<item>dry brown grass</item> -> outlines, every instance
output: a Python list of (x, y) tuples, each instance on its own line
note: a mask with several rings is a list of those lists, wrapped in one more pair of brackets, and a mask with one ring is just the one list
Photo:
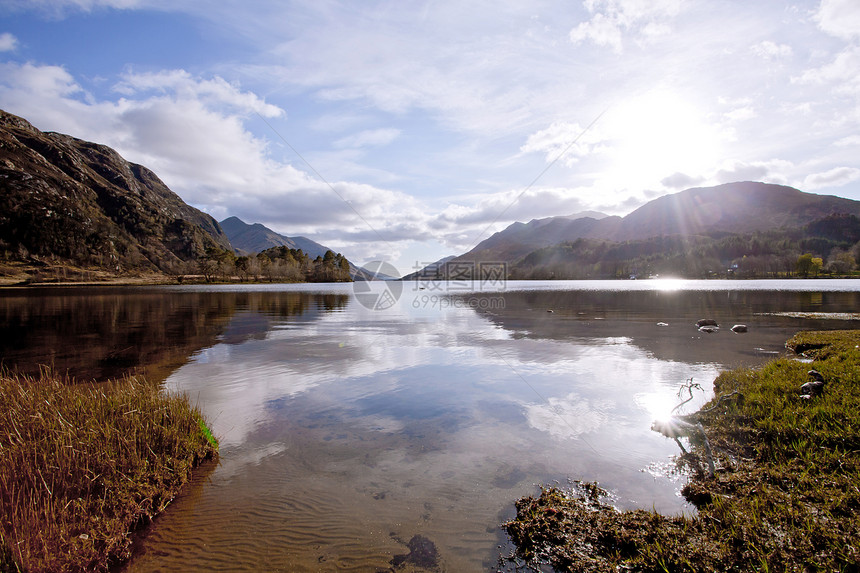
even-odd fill
[(39, 379), (4, 373), (0, 375), (0, 571), (100, 571), (129, 557), (130, 533), (166, 507), (190, 476), (192, 468), (202, 460), (217, 455), (217, 444), (203, 421), (200, 412), (183, 396), (168, 395), (141, 378), (131, 377), (105, 384), (76, 384), (45, 371)]

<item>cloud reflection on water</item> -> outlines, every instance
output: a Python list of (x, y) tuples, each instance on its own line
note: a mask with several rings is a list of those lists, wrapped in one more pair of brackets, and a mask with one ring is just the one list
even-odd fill
[[(692, 375), (706, 384), (717, 374), (713, 365), (692, 365), (660, 359), (635, 345), (631, 336), (540, 338), (538, 324), (533, 322), (526, 338), (521, 337), (522, 328), (505, 328), (504, 322), (464, 308), (422, 316), (403, 310), (383, 316), (379, 322), (356, 307), (356, 312), (319, 313), (298, 325), (293, 317), (262, 321), (240, 310), (233, 321), (242, 325), (244, 341), (225, 336), (225, 342), (198, 352), (191, 362), (168, 379), (168, 386), (187, 392), (204, 405), (225, 450), (240, 447), (264, 426), (278, 423), (281, 410), (296, 396), (310, 393), (308, 409), (337, 410), (342, 418), (370, 432), (404, 432), (419, 419), (443, 420), (454, 411), (468, 412), (468, 426), (480, 424), (481, 412), (490, 409), (509, 411), (508, 404), (519, 413), (508, 420), (558, 438), (571, 438), (601, 431), (616, 436), (622, 427), (637, 434), (647, 430), (649, 413), (633, 398), (642, 392), (671, 397), (681, 382)], [(453, 435), (457, 428), (450, 426), (445, 430)]]
[[(306, 312), (259, 320), (259, 309), (239, 309), (221, 342), (201, 352), (169, 378), (168, 386), (189, 392), (204, 409), (223, 443), (221, 464), (187, 528), (189, 537), (205, 528), (208, 537), (229, 544), (246, 529), (231, 516), (250, 514), (259, 532), (254, 540), (273, 552), (316, 568), (318, 554), (354, 556), (357, 542), (378, 560), (390, 555), (390, 534), (406, 540), (418, 532), (434, 541), (452, 570), (479, 570), (499, 542), (497, 525), (515, 498), (534, 492), (534, 484), (569, 478), (595, 480), (616, 493), (620, 506), (679, 512), (686, 507), (678, 495), (679, 483), (655, 470), (670, 461), (678, 446), (649, 429), (657, 410), (676, 404), (678, 386), (690, 377), (707, 388), (724, 364), (762, 362), (754, 347), (779, 350), (798, 322), (779, 317), (753, 322), (748, 336), (724, 332), (706, 336), (696, 332), (694, 321), (717, 310), (722, 316), (754, 318), (759, 310), (780, 307), (780, 297), (771, 294), (659, 292), (620, 293), (506, 292), (505, 307), (486, 312), (456, 305), (433, 311), (405, 305), (377, 314), (351, 302), (330, 313), (305, 303)], [(189, 559), (181, 533), (167, 525), (163, 537), (176, 546), (176, 559)], [(277, 531), (283, 531), (295, 543), (278, 543)], [(835, 295), (838, 309), (848, 304)]]

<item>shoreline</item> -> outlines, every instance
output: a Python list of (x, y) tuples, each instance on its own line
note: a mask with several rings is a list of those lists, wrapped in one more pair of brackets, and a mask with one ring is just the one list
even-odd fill
[[(608, 494), (596, 483), (576, 483), (569, 489), (542, 486), (538, 497), (527, 496), (516, 501), (517, 517), (503, 525), (516, 549), (506, 562), (536, 572), (543, 563), (559, 571), (603, 571), (630, 570), (653, 571), (854, 571), (860, 561), (860, 433), (860, 330), (800, 332), (785, 345), (812, 363), (782, 357), (754, 370), (740, 369), (723, 372), (714, 382), (715, 397), (698, 412), (682, 418), (702, 424), (715, 458), (716, 470), (712, 478), (705, 472), (708, 442), (692, 435), (690, 453), (678, 457), (679, 463), (692, 465), (694, 474), (681, 493), (699, 510), (696, 516), (666, 516), (647, 510), (618, 511), (610, 504)], [(801, 398), (800, 387), (811, 379), (810, 368), (820, 373), (826, 382), (822, 394)]]
[[(293, 284), (345, 284), (353, 281), (322, 282), (296, 281), (241, 280), (225, 281), (206, 281), (201, 276), (180, 281), (165, 275), (154, 275), (137, 277), (118, 277), (94, 281), (31, 282), (18, 280), (12, 281), (0, 278), (0, 290), (23, 290), (39, 288), (109, 287), (156, 286), (167, 286), (248, 285)], [(671, 279), (667, 278), (655, 279), (642, 279), (634, 281), (627, 279), (505, 279), (505, 282), (543, 283), (550, 282), (574, 282), (578, 283), (597, 282), (640, 283), (658, 282), (664, 280), (716, 282), (728, 282), (741, 284), (754, 282), (817, 281), (860, 281), (860, 276), (823, 277), (751, 278), (740, 278), (720, 279), (716, 278), (696, 279)], [(414, 282), (418, 285), (419, 279), (394, 279), (395, 282)], [(441, 279), (437, 282), (447, 282)]]

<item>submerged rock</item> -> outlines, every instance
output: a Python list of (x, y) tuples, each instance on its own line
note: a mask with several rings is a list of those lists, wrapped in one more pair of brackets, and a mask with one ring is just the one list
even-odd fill
[(435, 543), (431, 540), (419, 534), (415, 534), (406, 545), (409, 550), (408, 554), (395, 555), (390, 563), (396, 568), (401, 568), (406, 565), (410, 565), (426, 569), (436, 569), (438, 566), (439, 556)]
[(702, 332), (710, 334), (715, 333), (719, 331), (719, 326), (705, 325), (698, 328), (699, 331)]
[(716, 320), (712, 319), (701, 319), (696, 322), (696, 327), (700, 329), (705, 326), (712, 327), (718, 327), (719, 325)]
[(747, 325), (741, 324), (737, 324), (731, 327), (731, 331), (737, 333), (747, 333), (748, 329)]

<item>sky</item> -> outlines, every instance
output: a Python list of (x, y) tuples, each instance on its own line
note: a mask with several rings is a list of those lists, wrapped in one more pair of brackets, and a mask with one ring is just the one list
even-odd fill
[(46, 130), (112, 146), (129, 161), (146, 165), (188, 203), (221, 220), (232, 215), (290, 236), (303, 235), (346, 255), (352, 262), (386, 261), (405, 274), (450, 254), (461, 254), (513, 222), (592, 211), (622, 216), (661, 195), (743, 179), (785, 184), (807, 192), (860, 199), (860, 3), (856, 0), (778, 1), (644, 0), (343, 1), (333, 0), (1, 0), (0, 5), (0, 107)]

